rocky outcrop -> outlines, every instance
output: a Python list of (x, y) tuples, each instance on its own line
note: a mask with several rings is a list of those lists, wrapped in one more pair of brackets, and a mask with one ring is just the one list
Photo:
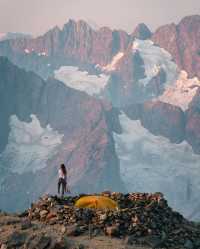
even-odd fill
[(151, 31), (150, 30), (144, 23), (139, 23), (141, 24), (138, 24), (134, 31), (133, 30), (132, 36), (135, 38), (143, 40), (150, 39), (152, 35)]
[[(167, 202), (163, 197), (162, 193), (149, 194), (145, 193), (129, 193), (125, 195), (121, 193), (111, 193), (107, 191), (98, 195), (101, 197), (108, 197), (114, 200), (120, 207), (116, 210), (88, 208), (79, 208), (75, 207), (75, 202), (81, 196), (72, 196), (65, 199), (61, 199), (56, 196), (43, 196), (38, 202), (34, 203), (30, 209), (16, 216), (12, 216), (0, 215), (0, 222), (2, 231), (0, 234), (0, 245), (4, 248), (11, 248), (15, 246), (19, 248), (46, 248), (50, 249), (79, 248), (88, 248), (86, 241), (88, 242), (88, 237), (94, 241), (98, 241), (93, 248), (103, 248), (98, 236), (104, 239), (104, 248), (121, 248), (125, 245), (128, 247), (132, 245), (136, 248), (140, 245), (144, 245), (147, 248), (155, 248), (159, 247), (170, 248), (198, 248), (200, 242), (199, 238), (200, 232), (198, 225), (188, 221), (180, 214), (174, 211), (168, 206)], [(120, 243), (118, 246), (112, 245), (114, 241), (113, 237), (117, 237)], [(109, 240), (109, 245), (105, 247), (106, 236)], [(82, 243), (81, 247), (78, 246), (78, 240)], [(90, 247), (92, 242), (90, 241)]]
[(185, 70), (189, 75), (190, 78), (196, 76), (200, 77), (200, 44), (199, 40), (200, 28), (200, 15), (195, 15), (193, 16), (189, 16), (182, 19), (178, 25), (172, 24), (166, 25), (159, 28), (157, 30), (152, 36), (152, 40), (161, 47), (167, 50), (173, 57), (177, 64), (180, 68)]
[[(1, 115), (0, 134), (1, 139), (0, 148), (3, 154), (8, 143), (8, 137), (10, 133), (10, 117), (15, 114), (19, 120), (27, 123), (31, 122), (30, 115), (34, 114), (39, 120), (41, 127), (47, 127), (49, 124), (53, 130), (63, 135), (62, 142), (58, 152), (46, 162), (46, 167), (40, 170), (35, 170), (30, 168), (24, 172), (18, 173), (6, 166), (11, 158), (7, 158), (1, 164), (1, 190), (0, 194), (1, 198), (1, 208), (13, 210), (13, 205), (16, 195), (12, 190), (13, 188), (19, 193), (18, 197), (21, 201), (16, 203), (15, 209), (19, 209), (27, 205), (27, 199), (37, 198), (38, 194), (48, 191), (54, 192), (56, 189), (57, 167), (61, 162), (65, 162), (69, 170), (70, 179), (69, 179), (72, 191), (83, 191), (88, 192), (91, 188), (97, 191), (109, 188), (117, 190), (123, 189), (119, 174), (118, 160), (115, 152), (114, 143), (112, 136), (112, 128), (116, 131), (120, 132), (116, 114), (110, 105), (91, 97), (86, 94), (67, 87), (62, 83), (56, 80), (52, 79), (45, 81), (33, 73), (26, 72), (13, 65), (5, 58), (1, 58), (0, 63), (1, 78), (0, 81), (0, 111)], [(17, 165), (17, 157), (14, 164)], [(49, 139), (46, 136), (42, 139)], [(27, 158), (29, 152), (27, 150)]]

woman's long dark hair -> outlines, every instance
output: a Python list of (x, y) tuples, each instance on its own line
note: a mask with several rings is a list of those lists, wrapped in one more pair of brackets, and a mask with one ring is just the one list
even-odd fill
[(67, 172), (66, 168), (64, 164), (61, 164), (60, 168), (61, 168), (63, 174), (66, 175), (67, 173)]

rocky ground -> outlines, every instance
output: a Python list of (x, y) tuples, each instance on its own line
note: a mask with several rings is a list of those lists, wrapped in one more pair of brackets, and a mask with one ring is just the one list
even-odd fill
[(167, 204), (161, 193), (153, 194), (132, 193), (124, 195), (120, 193), (114, 193), (104, 192), (101, 195), (110, 197), (118, 203), (119, 210), (105, 210), (81, 209), (74, 206), (75, 201), (81, 196), (69, 197), (62, 199), (52, 196), (44, 196), (36, 203), (32, 204), (31, 208), (22, 213), (10, 215), (3, 212), (0, 213), (0, 249), (21, 248), (25, 249), (62, 249), (67, 248), (74, 249), (78, 248), (103, 249), (121, 249), (164, 248), (177, 248), (200, 249), (200, 226), (186, 220), (178, 213), (173, 211)]

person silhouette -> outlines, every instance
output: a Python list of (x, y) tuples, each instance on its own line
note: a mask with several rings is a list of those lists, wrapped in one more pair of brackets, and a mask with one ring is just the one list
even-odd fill
[(67, 192), (67, 172), (66, 168), (64, 164), (61, 164), (59, 169), (58, 172), (58, 194), (60, 194), (60, 188), (61, 190), (61, 197), (62, 197), (65, 195), (63, 194)]

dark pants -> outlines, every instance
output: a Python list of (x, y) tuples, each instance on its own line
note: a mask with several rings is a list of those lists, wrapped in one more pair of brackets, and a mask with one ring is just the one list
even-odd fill
[(62, 178), (59, 178), (58, 183), (58, 194), (60, 194), (60, 187), (61, 189), (61, 195), (64, 196), (64, 194), (66, 191), (66, 180)]

